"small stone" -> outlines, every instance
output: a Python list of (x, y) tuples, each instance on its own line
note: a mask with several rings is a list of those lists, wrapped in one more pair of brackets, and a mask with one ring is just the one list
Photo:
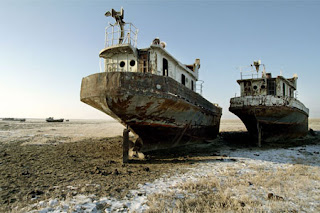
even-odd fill
[(107, 176), (112, 173), (104, 171), (100, 174), (103, 176)]
[(249, 183), (248, 181), (249, 186), (253, 185), (253, 183), (249, 181)]
[(261, 156), (258, 154), (253, 154), (256, 156)]
[(225, 154), (223, 155), (221, 156), (223, 157), (229, 157)]
[(145, 155), (141, 152), (137, 152), (138, 158), (141, 159), (145, 159)]
[(130, 158), (134, 158), (132, 157), (136, 156), (136, 151), (133, 151), (133, 149), (129, 149), (128, 154)]
[(120, 174), (118, 170), (116, 169), (115, 169), (112, 174), (117, 175), (119, 175)]
[(25, 171), (20, 174), (25, 176), (31, 174), (27, 171)]
[(275, 195), (272, 193), (268, 193), (268, 199), (276, 200), (278, 201), (282, 201), (285, 199), (283, 197), (276, 195)]
[(140, 192), (139, 191), (137, 195), (140, 196), (142, 196), (146, 193)]
[(144, 171), (149, 172), (150, 170), (150, 168), (149, 167), (145, 167), (144, 170)]
[(246, 206), (244, 202), (240, 202), (241, 207), (245, 207)]

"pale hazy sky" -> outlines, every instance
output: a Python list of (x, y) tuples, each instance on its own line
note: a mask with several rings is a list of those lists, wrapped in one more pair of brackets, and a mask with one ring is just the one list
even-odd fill
[(114, 21), (105, 17), (104, 13), (112, 8), (119, 10), (122, 5), (125, 11), (124, 21), (134, 23), (139, 30), (138, 48), (148, 47), (154, 38), (158, 37), (167, 43), (166, 49), (182, 63), (191, 64), (195, 58), (201, 58), (200, 79), (205, 80), (203, 96), (209, 100), (223, 106), (223, 118), (237, 118), (228, 111), (229, 99), (240, 92), (236, 81), (240, 76), (238, 67), (251, 64), (253, 60), (261, 59), (268, 71), (278, 76), (281, 70), (284, 77), (292, 77), (294, 73), (298, 73), (298, 97), (310, 110), (310, 118), (320, 118), (320, 83), (319, 79), (320, 67), (320, 1), (211, 1), (207, 0), (171, 1), (138, 0), (124, 1), (120, 0), (112, 1), (30, 0), (0, 0), (0, 117), (46, 118), (50, 116), (68, 118), (108, 118), (105, 114), (79, 101), (81, 78), (99, 71), (99, 52), (104, 46), (104, 31), (107, 24)]

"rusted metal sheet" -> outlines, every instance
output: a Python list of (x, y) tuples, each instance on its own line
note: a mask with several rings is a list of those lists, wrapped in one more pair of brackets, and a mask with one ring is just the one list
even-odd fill
[(146, 151), (173, 147), (208, 139), (214, 139), (217, 135), (219, 131), (220, 120), (222, 112), (221, 108), (214, 105), (198, 94), (188, 89), (174, 80), (168, 77), (155, 75), (147, 73), (121, 72), (108, 72), (103, 73), (99, 73), (83, 78), (81, 88), (81, 101), (86, 103), (104, 112), (124, 124), (129, 126), (131, 130), (141, 138), (143, 142), (142, 151)]

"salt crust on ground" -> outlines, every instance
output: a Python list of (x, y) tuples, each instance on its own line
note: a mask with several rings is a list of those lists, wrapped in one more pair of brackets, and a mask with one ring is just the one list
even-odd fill
[[(228, 156), (232, 156), (236, 161), (229, 161), (229, 157), (225, 157), (223, 161), (210, 161), (198, 163), (191, 165), (188, 172), (169, 177), (164, 175), (152, 183), (141, 184), (137, 190), (133, 190), (121, 200), (110, 197), (99, 198), (94, 195), (77, 195), (68, 200), (59, 200), (55, 199), (47, 201), (41, 201), (28, 207), (33, 210), (28, 212), (39, 212), (43, 213), (52, 212), (138, 212), (143, 212), (149, 208), (147, 204), (147, 197), (154, 194), (166, 194), (173, 193), (177, 199), (184, 197), (187, 192), (182, 190), (177, 186), (187, 182), (195, 182), (201, 178), (211, 176), (217, 177), (222, 181), (228, 177), (222, 175), (227, 169), (235, 169), (242, 173), (251, 173), (249, 166), (262, 166), (267, 169), (274, 170), (281, 168), (287, 168), (302, 161), (304, 165), (315, 167), (319, 171), (320, 167), (319, 155), (313, 155), (312, 153), (320, 153), (320, 145), (306, 145), (308, 146), (296, 147), (287, 149), (253, 150), (243, 149), (233, 151), (225, 148), (224, 153)], [(317, 196), (313, 197), (303, 196), (311, 191), (306, 192), (300, 191), (299, 195), (308, 208), (302, 210), (306, 212), (315, 212), (319, 211), (320, 205), (320, 181), (314, 181), (312, 189), (312, 193)], [(265, 190), (252, 192), (252, 199), (261, 201), (262, 203), (266, 202)], [(297, 204), (289, 200), (285, 203), (294, 209), (298, 208)], [(267, 205), (264, 211), (269, 212)], [(73, 185), (68, 188), (72, 189)]]

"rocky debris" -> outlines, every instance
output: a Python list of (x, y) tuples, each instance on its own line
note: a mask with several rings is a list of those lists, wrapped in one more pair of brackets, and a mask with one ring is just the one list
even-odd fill
[(106, 171), (96, 166), (95, 166), (91, 172), (89, 173), (94, 174), (99, 174), (105, 176), (109, 175), (112, 173), (107, 171)]
[(239, 200), (239, 205), (240, 203), (241, 207), (245, 207), (246, 205), (244, 202), (240, 201)]
[(280, 196), (276, 195), (275, 195), (272, 193), (268, 193), (268, 198), (269, 200), (284, 201), (284, 198)]
[(121, 173), (116, 169), (111, 173), (114, 175), (119, 175)]
[(317, 135), (315, 131), (311, 128), (310, 127), (309, 132), (312, 136), (316, 136)]
[(130, 148), (128, 152), (128, 156), (131, 158), (136, 158), (142, 160), (146, 159), (146, 157), (142, 152), (136, 151), (135, 152), (134, 148)]
[(44, 194), (44, 192), (40, 190), (32, 190), (31, 193), (30, 191), (28, 195), (32, 198), (36, 198), (36, 197)]
[(111, 165), (109, 164), (115, 164), (116, 162), (112, 160), (107, 160), (105, 164), (107, 165), (107, 164)]
[(23, 172), (20, 174), (24, 176), (30, 175), (29, 171), (28, 170)]

